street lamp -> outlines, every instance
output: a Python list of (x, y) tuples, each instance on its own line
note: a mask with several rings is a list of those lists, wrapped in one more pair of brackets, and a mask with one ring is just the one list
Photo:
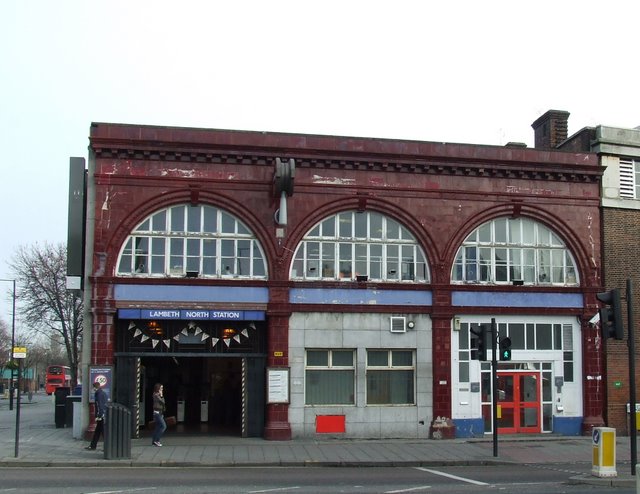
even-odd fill
[[(13, 286), (12, 305), (12, 330), (11, 341), (10, 356), (10, 360), (13, 364), (13, 350), (15, 346), (15, 323), (16, 301), (16, 279), (0, 279), (0, 281), (5, 282), (12, 282)], [(9, 392), (10, 398), (9, 405), (9, 409), (13, 411), (13, 381), (14, 373), (12, 364), (11, 371), (9, 387)]]

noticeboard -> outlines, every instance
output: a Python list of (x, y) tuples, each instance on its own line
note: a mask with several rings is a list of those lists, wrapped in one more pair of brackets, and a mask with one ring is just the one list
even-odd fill
[(100, 383), (107, 396), (107, 400), (111, 402), (113, 383), (113, 366), (91, 366), (89, 369), (90, 379), (89, 400), (92, 404), (94, 401), (94, 394), (93, 383), (97, 381)]
[(283, 404), (289, 403), (289, 368), (267, 368), (267, 403), (270, 404), (285, 403)]

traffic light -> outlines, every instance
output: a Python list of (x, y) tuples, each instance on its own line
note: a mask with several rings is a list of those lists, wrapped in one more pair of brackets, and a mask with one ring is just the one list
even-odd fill
[(620, 294), (618, 289), (614, 289), (609, 291), (596, 294), (596, 298), (606, 306), (599, 309), (602, 332), (602, 337), (605, 339), (612, 337), (618, 340), (624, 340), (624, 329), (622, 319), (622, 315), (620, 299)]
[(499, 344), (500, 350), (500, 361), (510, 361), (512, 356), (511, 351), (511, 345), (512, 343), (510, 337), (505, 337), (500, 340)]
[(477, 329), (471, 329), (472, 336), (471, 341), (471, 359), (482, 361), (487, 361), (487, 351), (490, 346), (490, 338), (491, 330), (489, 324), (480, 324)]

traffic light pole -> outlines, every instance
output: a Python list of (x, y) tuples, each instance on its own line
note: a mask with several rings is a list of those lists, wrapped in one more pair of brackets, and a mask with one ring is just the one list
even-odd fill
[(631, 475), (635, 475), (635, 470), (637, 462), (637, 446), (636, 441), (637, 437), (636, 424), (636, 394), (635, 371), (635, 330), (633, 318), (633, 304), (632, 283), (631, 279), (627, 279), (626, 293), (628, 324), (628, 343), (629, 365), (630, 408), (629, 419), (630, 444), (631, 448)]
[(491, 337), (492, 359), (492, 411), (493, 433), (493, 456), (498, 457), (498, 415), (497, 411), (498, 403), (498, 390), (497, 367), (497, 327), (495, 318), (491, 318)]

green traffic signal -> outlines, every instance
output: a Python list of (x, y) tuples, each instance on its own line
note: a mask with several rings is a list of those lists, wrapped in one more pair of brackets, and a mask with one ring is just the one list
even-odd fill
[(499, 345), (501, 350), (500, 355), (500, 361), (510, 361), (512, 356), (511, 351), (511, 345), (512, 343), (510, 337), (505, 337), (500, 340)]

